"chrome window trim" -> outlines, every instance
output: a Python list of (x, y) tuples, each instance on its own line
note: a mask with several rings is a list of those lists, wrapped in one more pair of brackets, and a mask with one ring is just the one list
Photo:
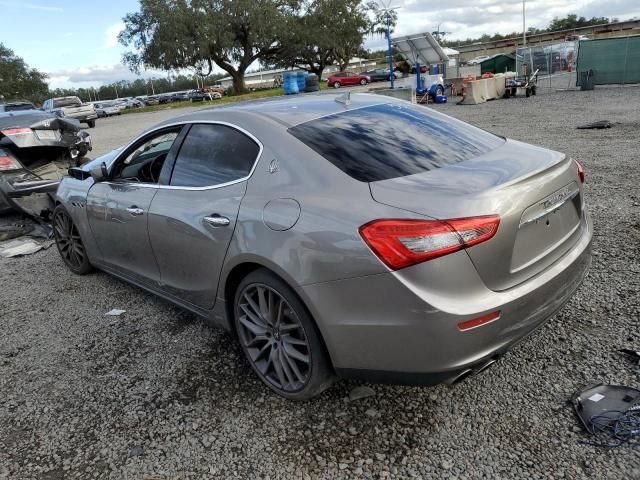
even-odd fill
[[(182, 126), (198, 124), (216, 124), (231, 127), (241, 132), (251, 139), (260, 147), (251, 169), (247, 176), (231, 181), (215, 185), (200, 187), (193, 187), (165, 185), (138, 183), (140, 182), (115, 182), (111, 181), (105, 182), (100, 182), (110, 185), (133, 185), (145, 188), (151, 188), (171, 190), (187, 190), (198, 191), (211, 190), (225, 187), (246, 181), (251, 177), (256, 168), (264, 149), (262, 142), (250, 132), (243, 128), (235, 124), (229, 122), (213, 120), (190, 120), (186, 121), (176, 122), (162, 125), (142, 133), (123, 148), (122, 151), (125, 152), (138, 141), (147, 136), (159, 131), (176, 126)], [(119, 154), (111, 164), (111, 167), (122, 158)], [(176, 161), (179, 159), (177, 155)]]

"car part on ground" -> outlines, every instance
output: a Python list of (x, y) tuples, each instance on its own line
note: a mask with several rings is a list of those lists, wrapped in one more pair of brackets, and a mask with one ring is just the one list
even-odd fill
[(90, 136), (75, 120), (57, 117), (40, 111), (25, 111), (0, 114), (0, 212), (5, 213), (14, 209), (31, 216), (48, 219), (53, 211), (52, 196), (69, 167), (78, 165), (81, 160), (92, 148)]
[(615, 448), (640, 438), (640, 390), (625, 386), (597, 384), (585, 388), (575, 393), (571, 398), (571, 402), (580, 420), (588, 432), (596, 437), (593, 441), (583, 442), (591, 445), (611, 448)]
[[(378, 381), (425, 385), (456, 381), (487, 369), (508, 349), (533, 332), (568, 301), (579, 286), (590, 263), (592, 228), (583, 197), (583, 181), (578, 164), (563, 154), (499, 137), (421, 106), (372, 95), (350, 95), (351, 103), (335, 102), (336, 95), (320, 95), (202, 110), (169, 120), (142, 134), (127, 146), (70, 172), (57, 191), (62, 225), (56, 238), (66, 264), (80, 273), (92, 265), (138, 285), (232, 331), (244, 314), (253, 322), (251, 333), (239, 333), (249, 360), (270, 388), (287, 397), (305, 398), (320, 390), (305, 385), (325, 385), (320, 366), (306, 374), (301, 364), (288, 364), (292, 356), (318, 358), (314, 345), (324, 346), (330, 367), (340, 376)], [(297, 335), (290, 358), (277, 356), (278, 364), (261, 365), (249, 349), (257, 345), (276, 360), (275, 345), (262, 337), (282, 335), (271, 323), (274, 302), (290, 307), (305, 333)], [(275, 282), (260, 282), (283, 298), (261, 301), (248, 313), (238, 302), (238, 288), (256, 270), (266, 269), (296, 295), (296, 300)], [(304, 326), (307, 313), (316, 329)], [(83, 252), (74, 258), (64, 252)]]

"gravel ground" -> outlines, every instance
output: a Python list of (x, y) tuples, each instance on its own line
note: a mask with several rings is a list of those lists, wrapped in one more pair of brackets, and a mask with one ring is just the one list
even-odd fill
[[(197, 318), (102, 273), (77, 278), (64, 267), (54, 248), (30, 256), (0, 261), (0, 479), (111, 478), (115, 479), (296, 478), (434, 478), (443, 479), (640, 478), (640, 448), (605, 450), (579, 444), (586, 436), (566, 401), (573, 392), (593, 381), (640, 386), (639, 367), (615, 351), (624, 346), (640, 348), (640, 201), (638, 155), (640, 88), (617, 88), (582, 92), (542, 89), (537, 97), (496, 101), (476, 106), (437, 105), (438, 109), (499, 134), (564, 151), (581, 161), (587, 173), (586, 193), (595, 226), (594, 259), (589, 276), (570, 303), (543, 328), (504, 357), (494, 369), (453, 387), (417, 388), (371, 385), (376, 395), (350, 403), (348, 393), (358, 384), (342, 381), (319, 398), (306, 403), (293, 403), (274, 396), (255, 379), (230, 335), (203, 326)], [(163, 117), (157, 113), (104, 120), (92, 131), (97, 153), (105, 152)], [(601, 118), (615, 122), (611, 130), (575, 130), (576, 125)], [(120, 318), (103, 316), (112, 307), (127, 310)]]

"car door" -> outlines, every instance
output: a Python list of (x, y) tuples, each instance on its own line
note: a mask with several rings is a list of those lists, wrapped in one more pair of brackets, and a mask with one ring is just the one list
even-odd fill
[(358, 83), (358, 80), (356, 76), (352, 73), (348, 72), (345, 77), (344, 80), (345, 84), (348, 85), (354, 85)]
[(158, 260), (162, 289), (177, 299), (208, 311), (214, 306), (220, 273), (235, 226), (241, 201), (246, 190), (246, 182), (261, 152), (261, 145), (253, 136), (237, 127), (220, 123), (198, 123), (191, 126), (176, 156), (169, 187), (160, 186), (152, 201), (149, 213), (149, 232), (151, 244)]
[(102, 262), (107, 266), (135, 281), (157, 286), (160, 278), (158, 266), (150, 244), (147, 225), (149, 208), (157, 190), (161, 174), (182, 127), (178, 126), (153, 132), (126, 149), (114, 162), (110, 170), (108, 180), (95, 183), (88, 192), (86, 206), (89, 225), (102, 255)]

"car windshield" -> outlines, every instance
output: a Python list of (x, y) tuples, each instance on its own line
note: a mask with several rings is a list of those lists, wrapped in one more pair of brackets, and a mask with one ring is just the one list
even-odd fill
[(372, 182), (420, 173), (464, 161), (492, 150), (503, 144), (505, 139), (418, 105), (380, 104), (322, 117), (290, 128), (290, 133), (354, 179), (365, 182)]

